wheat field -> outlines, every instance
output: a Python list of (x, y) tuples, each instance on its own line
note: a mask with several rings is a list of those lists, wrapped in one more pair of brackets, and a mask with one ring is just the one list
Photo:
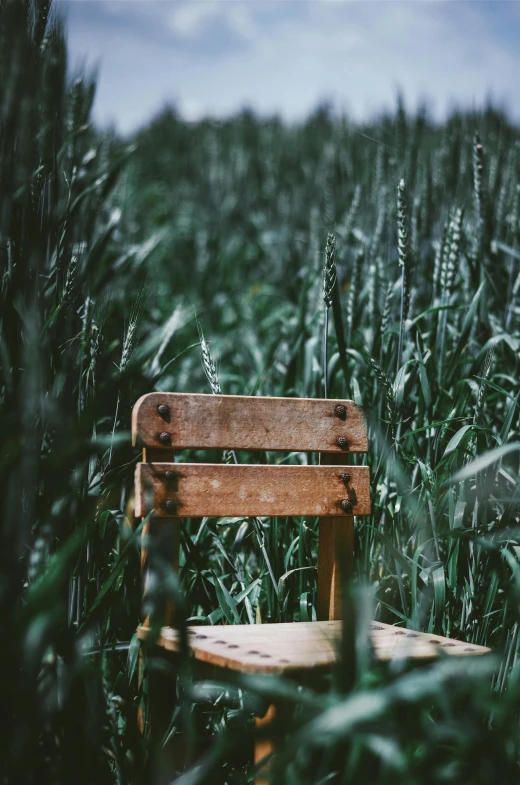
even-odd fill
[[(320, 106), (305, 122), (289, 125), (245, 111), (227, 120), (187, 123), (170, 108), (130, 139), (96, 129), (91, 120), (96, 75), (69, 69), (64, 26), (45, 0), (9, 0), (0, 5), (0, 382), (2, 545), (0, 550), (1, 694), (3, 713), (1, 783), (157, 783), (155, 763), (162, 742), (138, 731), (138, 716), (149, 722), (148, 660), (139, 679), (139, 647), (135, 633), (141, 612), (140, 562), (141, 526), (133, 518), (133, 467), (138, 458), (130, 443), (130, 408), (140, 395), (155, 390), (354, 399), (368, 416), (373, 514), (355, 522), (355, 580), (347, 588), (355, 655), (339, 663), (323, 692), (279, 678), (246, 680), (239, 686), (194, 681), (189, 665), (167, 669), (175, 693), (168, 736), (185, 739), (189, 759), (182, 783), (250, 783), (254, 773), (248, 756), (254, 708), (282, 695), (292, 710), (272, 779), (281, 783), (517, 783), (520, 755), (518, 632), (520, 600), (519, 454), (520, 130), (491, 104), (479, 113), (455, 112), (440, 126), (423, 110), (411, 116), (400, 99), (394, 112), (363, 126)], [(161, 583), (146, 599), (150, 613), (167, 597), (181, 606), (188, 623), (204, 625), (312, 620), (316, 615), (316, 519), (188, 519), (182, 522), (180, 575), (156, 554)], [(469, 662), (442, 660), (420, 667), (375, 664), (366, 638), (368, 617), (490, 646), (494, 656)], [(211, 461), (248, 460), (248, 455), (213, 454)], [(314, 459), (300, 453), (283, 457), (290, 464)], [(279, 461), (273, 452), (253, 460)]]

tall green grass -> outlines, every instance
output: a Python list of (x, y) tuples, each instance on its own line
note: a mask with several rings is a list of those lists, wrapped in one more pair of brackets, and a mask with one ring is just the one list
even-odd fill
[[(225, 121), (188, 124), (169, 109), (130, 141), (93, 129), (90, 118), (95, 78), (69, 68), (62, 25), (43, 0), (7, 0), (0, 9), (0, 258), (1, 262), (0, 381), (2, 544), (0, 551), (1, 699), (8, 730), (2, 736), (0, 776), (2, 783), (155, 782), (157, 746), (137, 732), (138, 709), (149, 722), (149, 672), (161, 664), (176, 691), (167, 737), (186, 737), (189, 754), (202, 765), (183, 782), (245, 782), (251, 774), (244, 753), (254, 706), (283, 698), (289, 716), (273, 778), (283, 782), (461, 783), (514, 782), (518, 779), (519, 468), (519, 381), (520, 205), (519, 132), (502, 113), (489, 107), (477, 114), (455, 113), (440, 127), (424, 111), (410, 117), (403, 108), (359, 127), (321, 107), (303, 124), (291, 126), (245, 112)], [(285, 680), (245, 678), (238, 687), (192, 681), (190, 673), (148, 657), (139, 687), (136, 629), (140, 614), (139, 529), (132, 516), (132, 472), (137, 456), (129, 446), (129, 415), (134, 399), (154, 389), (270, 395), (353, 397), (369, 415), (373, 516), (356, 521), (356, 587), (351, 587), (357, 657), (341, 664), (322, 691)], [(151, 613), (167, 597), (180, 603), (191, 624), (313, 620), (315, 616), (317, 531), (314, 519), (183, 520), (180, 584), (154, 542), (149, 543), (158, 578), (146, 597)], [(374, 664), (365, 632), (369, 617), (487, 645), (497, 653), (490, 661), (445, 661), (419, 668)], [(313, 461), (315, 456), (215, 454), (212, 460)]]
[[(115, 687), (125, 670), (126, 642), (133, 634), (139, 606), (138, 556), (124, 515), (131, 488), (129, 471), (121, 466), (133, 457), (127, 446), (128, 410), (135, 395), (151, 384), (132, 363), (139, 309), (143, 306), (146, 247), (127, 242), (116, 185), (130, 150), (109, 135), (99, 136), (89, 123), (95, 85), (88, 72), (69, 75), (63, 26), (46, 2), (15, 1), (0, 7), (0, 248), (1, 272), (0, 340), (1, 362), (1, 486), (2, 526), (0, 611), (2, 661), (0, 689), (6, 732), (2, 734), (1, 771), (2, 782), (110, 781), (127, 776), (126, 749), (137, 736), (131, 690)], [(123, 575), (131, 564), (133, 575), (122, 584)]]

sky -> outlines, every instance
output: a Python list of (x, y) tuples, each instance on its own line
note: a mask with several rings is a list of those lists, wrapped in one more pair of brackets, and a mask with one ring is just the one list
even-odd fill
[(227, 116), (247, 106), (264, 115), (278, 113), (288, 120), (300, 120), (324, 100), (359, 122), (395, 105), (397, 92), (401, 90), (410, 111), (426, 100), (432, 115), (440, 120), (455, 104), (480, 110), (489, 96), (520, 120), (520, 0), (58, 0), (54, 3), (67, 19), (71, 71), (98, 66), (98, 86), (94, 114), (97, 123), (114, 125), (121, 133), (130, 133), (143, 125), (167, 104), (173, 105), (187, 120)]

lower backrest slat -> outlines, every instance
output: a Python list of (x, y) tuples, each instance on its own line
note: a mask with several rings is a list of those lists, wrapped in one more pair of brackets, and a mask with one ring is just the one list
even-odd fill
[(365, 466), (323, 466), (207, 464), (165, 463), (138, 464), (136, 471), (136, 515), (145, 516), (151, 512), (157, 517), (285, 516), (310, 516), (329, 517), (370, 514), (370, 491), (369, 468)]

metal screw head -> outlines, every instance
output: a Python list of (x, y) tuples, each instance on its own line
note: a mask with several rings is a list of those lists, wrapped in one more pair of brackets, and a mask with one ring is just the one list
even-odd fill
[(164, 404), (160, 404), (159, 406), (158, 404), (157, 410), (160, 416), (164, 419), (168, 417), (170, 413), (170, 409), (168, 405)]
[(175, 472), (170, 470), (169, 470), (165, 472), (165, 478), (168, 482), (172, 482), (175, 478)]
[(169, 444), (170, 442), (170, 434), (166, 432), (163, 432), (159, 434), (159, 441), (163, 444)]
[(341, 506), (343, 511), (348, 514), (352, 513), (352, 503), (350, 500), (346, 499), (341, 501)]
[(168, 512), (175, 513), (176, 511), (176, 505), (174, 501), (169, 499), (170, 500), (166, 500), (165, 504), (165, 508)]
[(343, 420), (347, 419), (346, 418), (347, 411), (345, 406), (341, 404), (339, 404), (335, 406), (335, 413), (337, 417)]
[(346, 486), (350, 481), (351, 477), (351, 476), (349, 473), (344, 473), (340, 475), (340, 477)]
[(342, 436), (341, 436), (337, 439), (337, 443), (339, 447), (343, 450), (348, 450), (348, 441), (346, 437)]

